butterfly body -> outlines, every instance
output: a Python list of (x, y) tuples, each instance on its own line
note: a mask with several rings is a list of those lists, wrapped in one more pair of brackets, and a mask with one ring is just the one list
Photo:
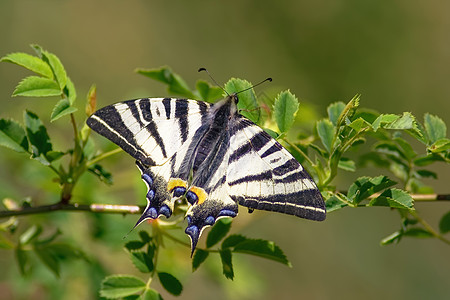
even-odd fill
[(233, 94), (215, 104), (185, 99), (157, 98), (131, 100), (108, 106), (99, 110), (88, 119), (87, 124), (94, 130), (114, 142), (136, 159), (136, 163), (148, 188), (147, 199), (147, 206), (136, 225), (149, 218), (154, 219), (162, 215), (170, 217), (173, 211), (175, 201), (183, 196), (190, 205), (186, 215), (188, 225), (185, 232), (190, 236), (193, 251), (204, 228), (212, 225), (221, 217), (236, 217), (238, 210), (238, 204), (254, 209), (259, 209), (279, 212), (319, 221), (325, 219), (325, 206), (321, 195), (312, 179), (290, 153), (258, 126), (238, 113), (237, 107), (238, 97)]

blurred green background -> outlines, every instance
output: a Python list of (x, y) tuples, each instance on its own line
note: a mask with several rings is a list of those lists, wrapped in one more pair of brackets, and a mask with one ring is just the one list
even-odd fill
[[(37, 43), (60, 57), (77, 89), (80, 109), (77, 118), (83, 119), (84, 96), (93, 82), (98, 86), (98, 107), (122, 100), (138, 97), (167, 96), (165, 87), (134, 73), (136, 67), (150, 68), (169, 65), (193, 86), (196, 80), (206, 75), (197, 73), (198, 67), (207, 67), (220, 84), (233, 76), (256, 82), (269, 76), (274, 78), (271, 89), (288, 88), (300, 98), (302, 104), (312, 106), (324, 116), (327, 105), (338, 100), (347, 101), (356, 93), (362, 93), (362, 106), (388, 113), (410, 111), (421, 120), (425, 111), (438, 115), (449, 125), (450, 93), (450, 1), (370, 1), (352, 0), (286, 1), (235, 1), (121, 1), (115, 0), (79, 1), (14, 1), (0, 0), (0, 56), (17, 51), (33, 53), (28, 44)], [(340, 210), (322, 223), (309, 222), (288, 216), (256, 212), (248, 217), (243, 209), (232, 230), (252, 237), (273, 240), (283, 249), (293, 265), (292, 269), (270, 261), (242, 256), (235, 259), (236, 275), (234, 282), (214, 278), (213, 274), (221, 272), (219, 264), (211, 263), (190, 275), (188, 251), (182, 249), (169, 255), (172, 260), (163, 264), (176, 273), (184, 285), (183, 299), (437, 299), (449, 299), (450, 247), (436, 240), (404, 240), (397, 246), (381, 247), (378, 241), (399, 228), (398, 213), (382, 208)], [(135, 272), (123, 249), (123, 238), (138, 216), (98, 216), (86, 214), (55, 213), (31, 217), (30, 222), (43, 224), (50, 232), (55, 225), (64, 232), (64, 238), (76, 243), (93, 258), (91, 263), (71, 262), (63, 266), (61, 279), (56, 279), (47, 269), (36, 267), (29, 278), (20, 278), (12, 251), (0, 250), (0, 299), (92, 299), (104, 274)], [(37, 205), (57, 200), (57, 186), (49, 181), (53, 177), (35, 162), (30, 162), (23, 155), (0, 148), (0, 198), (9, 197), (19, 200), (30, 196)], [(116, 185), (108, 187), (87, 174), (75, 192), (75, 201), (84, 202), (143, 204), (145, 189), (130, 157), (121, 153), (105, 163), (114, 173)], [(0, 66), (0, 117), (21, 120), (24, 108), (37, 112), (47, 125), (55, 99), (10, 98), (16, 83), (30, 72), (3, 62)], [(450, 207), (444, 203), (417, 203), (416, 208), (435, 228), (439, 219)], [(47, 126), (57, 148), (66, 149), (68, 142), (65, 132), (70, 132), (69, 119), (63, 118)], [(448, 193), (449, 171), (438, 165), (439, 182), (433, 184), (438, 193)], [(357, 175), (343, 172), (337, 183), (344, 186)], [(106, 141), (97, 137), (99, 147), (108, 147)], [(372, 175), (380, 175), (381, 171), (370, 171)], [(165, 300), (173, 297), (163, 292)]]

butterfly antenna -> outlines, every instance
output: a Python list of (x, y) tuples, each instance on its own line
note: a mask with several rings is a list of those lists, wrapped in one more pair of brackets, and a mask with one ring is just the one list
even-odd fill
[(267, 81), (272, 82), (272, 78), (268, 77), (270, 78), (267, 78), (260, 82), (250, 87), (240, 91), (235, 94), (238, 94), (244, 92), (253, 88), (260, 85), (265, 82)]
[(230, 95), (222, 86), (217, 83), (217, 82), (211, 75), (208, 71), (207, 69), (202, 67), (203, 68), (199, 68), (198, 72), (205, 71), (213, 82), (217, 85), (216, 86), (220, 87), (229, 97)]

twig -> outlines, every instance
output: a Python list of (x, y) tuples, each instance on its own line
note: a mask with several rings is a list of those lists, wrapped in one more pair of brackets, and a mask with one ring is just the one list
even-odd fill
[(96, 204), (84, 205), (86, 204), (70, 204), (56, 203), (56, 204), (31, 207), (26, 207), (15, 210), (4, 211), (0, 211), (0, 218), (3, 218), (15, 216), (35, 214), (52, 212), (59, 211), (72, 211), (81, 212), (85, 211), (97, 213), (122, 214), (139, 214), (144, 210), (145, 206), (127, 205)]

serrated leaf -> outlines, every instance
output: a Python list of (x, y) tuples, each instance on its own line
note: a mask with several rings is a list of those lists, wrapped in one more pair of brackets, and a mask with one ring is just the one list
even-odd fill
[(58, 85), (54, 80), (42, 77), (34, 76), (30, 76), (23, 79), (16, 87), (13, 93), (13, 96), (41, 97), (57, 96), (61, 95), (61, 91)]
[(139, 278), (129, 275), (112, 275), (105, 278), (102, 283), (100, 291), (100, 296), (110, 299), (114, 299), (124, 297), (141, 292), (146, 288), (146, 283)]
[(236, 252), (249, 254), (261, 257), (282, 263), (290, 267), (291, 267), (291, 263), (287, 259), (283, 252), (274, 242), (260, 239), (247, 239), (240, 243), (235, 246), (233, 251)]
[(333, 195), (325, 201), (326, 209), (327, 213), (329, 213), (340, 209), (344, 207), (348, 206), (348, 204), (344, 202), (337, 197)]
[(442, 234), (444, 234), (450, 232), (450, 211), (443, 215), (439, 223), (439, 229)]
[(229, 231), (231, 227), (232, 219), (230, 218), (222, 218), (224, 219), (219, 219), (216, 223), (212, 228), (207, 237), (206, 243), (206, 247), (209, 248), (213, 246), (219, 242), (220, 240), (224, 238)]
[(232, 262), (232, 254), (231, 250), (227, 248), (228, 249), (223, 249), (219, 251), (220, 257), (221, 257), (222, 267), (223, 273), (226, 278), (233, 280), (234, 278), (234, 274)]
[(331, 104), (327, 107), (327, 111), (329, 119), (335, 127), (337, 124), (339, 117), (344, 110), (346, 105), (345, 104), (345, 103), (340, 101)]
[(135, 250), (131, 251), (130, 250), (131, 260), (133, 264), (140, 272), (145, 273), (153, 272), (154, 266), (151, 256), (150, 258), (147, 253), (143, 251)]
[(206, 260), (209, 255), (209, 252), (201, 249), (197, 249), (195, 252), (192, 262), (192, 270), (193, 272)]
[(212, 103), (217, 100), (223, 98), (223, 91), (220, 87), (212, 86), (207, 82), (202, 80), (198, 80), (196, 84), (196, 88), (200, 95), (201, 99), (201, 100)]
[(187, 98), (196, 99), (196, 97), (191, 91), (189, 87), (185, 81), (177, 74), (172, 71), (168, 66), (162, 66), (164, 67), (153, 69), (136, 69), (137, 73), (148, 77), (168, 85), (168, 89), (169, 93), (171, 93), (187, 97)]
[(433, 153), (437, 153), (444, 152), (448, 150), (450, 150), (450, 140), (446, 138), (442, 138), (444, 139), (440, 139), (435, 142), (430, 146), (427, 149)]
[(52, 251), (49, 250), (48, 247), (44, 246), (34, 246), (34, 251), (43, 264), (58, 277), (60, 276), (60, 265), (59, 261)]
[(414, 202), (412, 198), (407, 192), (400, 189), (391, 188), (386, 190), (379, 196), (373, 199), (369, 202), (368, 206), (388, 206), (393, 208), (397, 208), (413, 210)]
[(66, 98), (62, 98), (64, 99), (59, 100), (55, 106), (54, 107), (51, 114), (51, 122), (55, 121), (63, 116), (76, 112), (78, 109), (75, 107), (71, 106), (70, 101)]
[(295, 117), (299, 107), (299, 103), (297, 97), (288, 90), (280, 93), (275, 99), (273, 110), (275, 120), (279, 129), (281, 133), (287, 132), (294, 123)]
[(67, 80), (67, 75), (65, 70), (60, 60), (57, 56), (52, 53), (45, 51), (41, 52), (47, 60), (55, 76), (55, 78), (61, 91), (66, 86)]
[(29, 152), (29, 146), (25, 131), (21, 125), (17, 122), (13, 120), (0, 119), (0, 145), (11, 149), (18, 152)]
[(113, 179), (112, 174), (104, 169), (103, 166), (102, 166), (98, 164), (94, 164), (89, 167), (88, 170), (90, 172), (97, 176), (101, 181), (109, 185), (110, 185), (113, 183)]
[(350, 159), (346, 158), (341, 158), (338, 163), (338, 166), (339, 168), (344, 170), (353, 172), (356, 171), (356, 165), (354, 161)]
[(221, 247), (223, 249), (233, 247), (242, 242), (248, 239), (244, 236), (236, 234), (234, 234), (229, 236), (222, 242)]
[(158, 272), (158, 277), (160, 281), (162, 286), (170, 293), (176, 296), (180, 295), (182, 291), (183, 287), (179, 280), (177, 278), (170, 274), (165, 272)]
[(336, 127), (339, 127), (343, 125), (346, 121), (351, 119), (355, 113), (357, 108), (359, 107), (359, 101), (360, 95), (355, 95), (345, 106), (338, 119), (336, 123)]
[(162, 296), (155, 290), (153, 289), (146, 289), (145, 292), (137, 299), (144, 300), (163, 300)]
[(256, 97), (253, 88), (243, 92), (242, 91), (249, 88), (253, 85), (248, 81), (236, 78), (231, 78), (225, 85), (225, 90), (230, 94), (235, 93), (242, 92), (238, 96), (239, 101), (237, 106), (240, 113), (241, 114), (255, 123), (258, 123), (260, 119), (260, 112)]
[(39, 58), (35, 56), (30, 55), (26, 53), (16, 52), (18, 53), (12, 53), (5, 56), (0, 59), (2, 61), (13, 63), (23, 67), (36, 73), (51, 79), (53, 78), (53, 74), (51, 69), (48, 64)]
[(434, 143), (438, 140), (446, 137), (446, 133), (447, 129), (445, 124), (442, 119), (436, 116), (426, 113), (424, 116), (424, 126), (428, 137), (429, 143), (429, 144), (433, 144)]
[(322, 143), (326, 149), (328, 153), (331, 153), (333, 145), (333, 140), (335, 133), (335, 128), (329, 119), (323, 119), (319, 121), (318, 121), (316, 126), (318, 135)]
[(371, 129), (372, 125), (362, 118), (361, 117), (352, 121), (348, 126), (357, 132), (359, 132), (363, 129), (370, 127)]
[(31, 145), (34, 158), (39, 157), (41, 154), (45, 156), (46, 153), (52, 150), (52, 145), (46, 129), (42, 122), (37, 115), (29, 111), (24, 111), (24, 121), (26, 129), (26, 133), (29, 141)]
[(364, 176), (360, 177), (350, 185), (347, 194), (348, 199), (353, 203), (356, 204), (376, 193), (381, 191), (396, 184), (396, 182), (391, 180), (386, 176), (368, 177)]
[(402, 130), (413, 129), (417, 129), (417, 126), (415, 118), (412, 114), (408, 112), (404, 112), (402, 116), (398, 118), (391, 122), (389, 122), (382, 128), (389, 129)]

